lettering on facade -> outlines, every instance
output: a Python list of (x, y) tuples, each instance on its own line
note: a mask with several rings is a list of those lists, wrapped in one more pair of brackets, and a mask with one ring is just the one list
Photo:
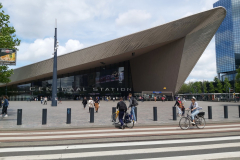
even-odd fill
[[(119, 91), (124, 92), (126, 91), (131, 92), (132, 90), (132, 88), (91, 88), (91, 90), (87, 90), (86, 88), (78, 88), (80, 87), (73, 89), (75, 88), (70, 87), (70, 88), (63, 87), (61, 88), (57, 88), (57, 91), (68, 92), (79, 92), (84, 91), (82, 92), (91, 91), (95, 92), (104, 91), (108, 92), (111, 91)], [(50, 87), (37, 87), (39, 88), (34, 87), (30, 87), (30, 89), (28, 90), (33, 91), (44, 91), (46, 90), (47, 92), (52, 91), (52, 88)]]

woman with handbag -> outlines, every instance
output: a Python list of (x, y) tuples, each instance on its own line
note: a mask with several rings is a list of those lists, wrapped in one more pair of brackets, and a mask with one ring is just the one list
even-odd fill
[(94, 108), (94, 101), (93, 101), (91, 96), (89, 101), (88, 102), (89, 112), (90, 114), (90, 108)]

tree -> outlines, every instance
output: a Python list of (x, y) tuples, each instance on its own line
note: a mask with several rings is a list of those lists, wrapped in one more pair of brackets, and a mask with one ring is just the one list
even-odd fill
[[(10, 23), (9, 18), (10, 20), (10, 16), (6, 14), (5, 13), (2, 9), (2, 5), (0, 2), (0, 48), (6, 48), (13, 49), (17, 49), (16, 46), (19, 46), (21, 41), (17, 38), (15, 33), (16, 31), (13, 26), (9, 26)], [(11, 68), (9, 71), (8, 66), (4, 65), (3, 65), (1, 66), (0, 67), (0, 83), (9, 83), (10, 81), (9, 77), (13, 74), (13, 70)]]
[(224, 89), (227, 94), (229, 92), (229, 88), (231, 88), (231, 84), (229, 82), (228, 78), (226, 77), (224, 81)]
[(216, 83), (218, 83), (219, 80), (217, 76), (215, 76), (213, 81)]
[(217, 86), (216, 91), (219, 93), (223, 93), (223, 86), (220, 80), (218, 78), (217, 82)]
[(235, 92), (239, 93), (240, 91), (240, 67), (238, 70), (237, 68), (237, 73), (235, 79), (236, 80), (235, 85)]
[(213, 83), (214, 82), (210, 82), (209, 87), (209, 93), (215, 93), (215, 89)]
[(16, 46), (19, 46), (21, 41), (17, 38), (15, 33), (16, 31), (13, 26), (9, 26), (10, 20), (9, 22), (10, 16), (6, 14), (5, 13), (2, 9), (2, 5), (0, 2), (0, 48), (4, 48), (17, 49)]
[(208, 93), (207, 82), (208, 84), (207, 80), (205, 83), (203, 80), (203, 87), (204, 93)]
[(0, 71), (0, 82), (3, 83), (9, 83), (10, 81), (9, 77), (13, 74), (13, 70), (11, 69), (12, 70), (8, 70), (8, 66), (4, 65), (5, 66), (0, 66), (1, 70)]

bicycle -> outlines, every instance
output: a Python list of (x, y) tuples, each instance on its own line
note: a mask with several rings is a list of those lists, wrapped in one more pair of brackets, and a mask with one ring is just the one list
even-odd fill
[[(123, 117), (124, 127), (133, 128), (134, 126), (134, 120), (132, 120), (131, 115), (130, 117), (128, 112), (125, 112)], [(119, 115), (119, 111), (117, 111), (111, 115), (111, 120), (113, 123), (115, 125), (121, 123), (118, 121), (117, 123), (117, 119)]]
[[(202, 129), (204, 128), (206, 124), (204, 116), (205, 114), (205, 112), (199, 112), (195, 117), (195, 124), (192, 124), (192, 126), (196, 125), (198, 127), (196, 128)], [(190, 122), (192, 121), (192, 117), (189, 115), (189, 111), (191, 110), (187, 110), (188, 112), (187, 111), (187, 115), (186, 117), (182, 117), (179, 122), (179, 125), (182, 130), (187, 130), (190, 126), (191, 123)]]

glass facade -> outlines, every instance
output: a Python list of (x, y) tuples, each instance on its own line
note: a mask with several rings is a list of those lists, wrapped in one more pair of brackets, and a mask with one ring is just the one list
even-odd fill
[[(214, 7), (222, 6), (227, 10), (227, 14), (225, 19), (224, 20), (216, 33), (215, 37), (216, 49), (216, 54), (217, 72), (220, 76), (220, 74), (226, 75), (225, 76), (229, 74), (232, 75), (232, 73), (228, 73), (235, 71), (240, 65), (240, 12), (240, 0), (220, 0), (213, 4)], [(233, 80), (232, 76), (227, 76), (232, 80)]]
[[(131, 72), (130, 69), (130, 65), (129, 61), (119, 63), (90, 69), (66, 74), (62, 75), (58, 75), (57, 83), (58, 91), (58, 97), (64, 100), (75, 100), (84, 97), (84, 96), (89, 97), (94, 97), (98, 96), (102, 98), (104, 96), (116, 97), (127, 96), (128, 94), (133, 92)], [(51, 96), (52, 79), (50, 76), (49, 78), (36, 80), (22, 84), (7, 86), (7, 94), (10, 100), (17, 101), (26, 100), (30, 98), (38, 98), (38, 99), (42, 96), (47, 96), (50, 100)], [(0, 88), (3, 96), (5, 93), (5, 89), (4, 87)]]

